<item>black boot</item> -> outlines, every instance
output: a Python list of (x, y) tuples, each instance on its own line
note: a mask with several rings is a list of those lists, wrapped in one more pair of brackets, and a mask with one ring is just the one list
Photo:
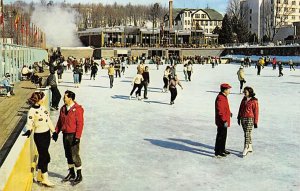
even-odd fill
[(76, 176), (75, 177), (75, 172), (74, 167), (69, 169), (69, 174), (61, 181), (63, 182), (70, 181), (74, 180)]
[(73, 185), (76, 185), (82, 181), (82, 177), (81, 170), (77, 170), (77, 176), (73, 183)]

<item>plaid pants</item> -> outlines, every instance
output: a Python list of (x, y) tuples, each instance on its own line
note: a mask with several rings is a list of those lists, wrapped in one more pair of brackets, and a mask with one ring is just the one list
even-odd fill
[(252, 141), (251, 134), (254, 123), (254, 119), (252, 118), (241, 118), (241, 123), (243, 128), (245, 140), (245, 144), (247, 145), (252, 144)]

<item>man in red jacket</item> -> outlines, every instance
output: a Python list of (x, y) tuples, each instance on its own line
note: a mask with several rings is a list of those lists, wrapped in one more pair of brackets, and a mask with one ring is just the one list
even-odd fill
[[(80, 144), (80, 140), (82, 133), (84, 121), (83, 115), (84, 111), (81, 105), (78, 105), (75, 101), (75, 93), (71, 91), (67, 90), (64, 96), (64, 101), (65, 105), (60, 109), (60, 115), (56, 127), (55, 132), (52, 137), (54, 141), (57, 141), (58, 135), (61, 130), (63, 134), (63, 142), (65, 153), (67, 160), (69, 168), (69, 173), (63, 180), (63, 182), (68, 181), (73, 181), (73, 184), (76, 185), (82, 181), (81, 166), (81, 159), (79, 153)], [(75, 172), (74, 167), (76, 167), (77, 171), (77, 176), (75, 176)]]
[(227, 129), (230, 125), (230, 122), (231, 114), (227, 97), (230, 93), (230, 88), (232, 87), (228, 84), (225, 83), (220, 85), (221, 92), (218, 95), (215, 101), (215, 123), (217, 126), (217, 133), (215, 147), (215, 156), (218, 157), (224, 157), (229, 154), (231, 153), (225, 149), (227, 134)]

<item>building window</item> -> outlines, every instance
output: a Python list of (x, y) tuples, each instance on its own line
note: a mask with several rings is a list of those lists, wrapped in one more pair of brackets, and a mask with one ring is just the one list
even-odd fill
[(187, 12), (185, 12), (185, 17), (187, 17)]
[(187, 25), (187, 20), (185, 20), (185, 25)]
[(288, 0), (284, 0), (284, 4), (288, 4)]
[(292, 16), (292, 19), (295, 20), (295, 16)]
[(189, 18), (191, 15), (191, 13), (189, 11), (188, 14)]
[(284, 11), (287, 12), (288, 10), (288, 8), (286, 7), (284, 7)]
[(294, 13), (296, 11), (295, 8), (292, 8), (292, 12)]
[(206, 18), (206, 16), (207, 15), (203, 14), (202, 13), (201, 18)]
[(203, 26), (204, 25), (204, 21), (201, 21), (201, 25)]
[(252, 14), (252, 9), (250, 9), (250, 14)]
[(195, 18), (200, 18), (200, 14), (195, 14)]
[(252, 21), (252, 17), (250, 16), (249, 20)]
[(205, 32), (208, 33), (208, 29), (205, 29)]
[(191, 24), (189, 19), (188, 21), (188, 25), (190, 25)]
[(249, 26), (250, 30), (252, 27), (251, 23)]
[(292, 5), (296, 5), (296, 1), (292, 1)]
[(277, 3), (280, 4), (281, 3), (280, 0), (277, 0)]

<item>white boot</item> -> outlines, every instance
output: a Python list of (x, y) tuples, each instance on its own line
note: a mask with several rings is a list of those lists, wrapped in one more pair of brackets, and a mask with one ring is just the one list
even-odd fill
[(49, 181), (48, 177), (48, 173), (46, 172), (47, 173), (43, 173), (42, 176), (43, 179), (42, 184), (43, 184), (49, 187), (54, 187), (54, 184), (53, 183)]
[(37, 178), (36, 176), (37, 182), (42, 182), (43, 180), (42, 173), (40, 169), (38, 169)]
[(247, 145), (245, 145), (243, 152), (243, 156), (244, 158), (247, 154), (249, 150), (248, 151), (249, 146)]
[(252, 144), (253, 143), (249, 144), (248, 152), (253, 152)]

